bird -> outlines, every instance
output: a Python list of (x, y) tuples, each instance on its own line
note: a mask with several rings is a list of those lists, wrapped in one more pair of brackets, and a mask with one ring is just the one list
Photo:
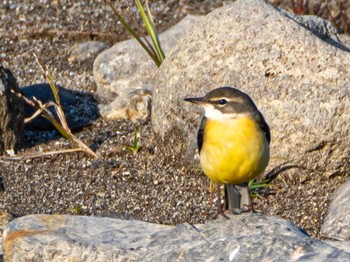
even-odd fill
[(221, 197), (220, 185), (225, 185), (225, 193), (233, 187), (229, 185), (237, 185), (245, 183), (261, 174), (267, 166), (270, 158), (270, 151), (269, 147), (271, 139), (270, 129), (261, 112), (260, 112), (250, 96), (234, 87), (225, 86), (214, 89), (202, 97), (186, 98), (184, 100), (204, 107), (204, 115), (199, 129), (197, 135), (197, 141), (201, 168), (206, 176), (213, 182), (218, 185), (218, 214), (224, 214), (221, 204), (220, 195)]

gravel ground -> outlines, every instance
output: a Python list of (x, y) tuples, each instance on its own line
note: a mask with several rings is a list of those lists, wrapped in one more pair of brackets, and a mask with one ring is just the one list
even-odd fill
[[(169, 138), (168, 147), (164, 147), (154, 135), (149, 121), (133, 123), (125, 121), (107, 121), (99, 119), (76, 134), (79, 138), (89, 145), (101, 156), (101, 160), (94, 160), (84, 153), (74, 153), (57, 155), (45, 158), (16, 161), (0, 159), (0, 209), (7, 211), (16, 217), (34, 213), (91, 215), (130, 218), (165, 224), (192, 223), (203, 222), (216, 216), (216, 203), (210, 201), (209, 182), (196, 166), (179, 164), (177, 160), (182, 148)], [(41, 61), (52, 70), (57, 83), (72, 90), (80, 90), (94, 95), (96, 88), (92, 75), (92, 62), (68, 62), (70, 49), (74, 44), (87, 40), (99, 40), (111, 44), (129, 37), (108, 7), (101, 1), (68, 1), (4, 0), (0, 5), (0, 51), (1, 63), (12, 71), (21, 87), (44, 81), (32, 54), (37, 53)], [(289, 219), (305, 229), (310, 235), (319, 237), (319, 229), (326, 212), (332, 192), (345, 181), (345, 177), (326, 177), (321, 174), (302, 174), (292, 177), (282, 174), (271, 183), (271, 187), (254, 200), (258, 209), (264, 213)], [(177, 22), (188, 13), (197, 14), (204, 14), (230, 1), (208, 0), (176, 0), (166, 1), (154, 0), (150, 6), (159, 30), (163, 31)], [(52, 132), (27, 132), (26, 133), (26, 144), (17, 155), (26, 155), (33, 152), (66, 149), (72, 147), (68, 141), (58, 137)], [(138, 129), (142, 149), (136, 154), (125, 147), (132, 144), (134, 128)], [(135, 8), (128, 5), (130, 1), (124, 0), (117, 3), (127, 14), (135, 12)]]

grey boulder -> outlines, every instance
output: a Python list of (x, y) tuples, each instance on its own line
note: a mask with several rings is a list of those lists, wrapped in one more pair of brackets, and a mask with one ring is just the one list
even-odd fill
[(338, 239), (343, 240), (350, 240), (350, 212), (349, 214), (350, 206), (350, 180), (345, 183), (333, 193), (332, 199), (328, 209), (328, 213), (324, 220), (323, 224), (321, 228), (321, 234), (330, 238)]
[(292, 223), (282, 219), (256, 214), (245, 214), (237, 216), (232, 216), (228, 219), (220, 217), (203, 225), (195, 225), (183, 224), (176, 226), (166, 226), (137, 221), (92, 217), (53, 215), (30, 215), (13, 220), (4, 231), (4, 240), (5, 260), (9, 262), (14, 261), (152, 261), (331, 261), (350, 261), (350, 254), (331, 246), (324, 242), (311, 238), (302, 230)]
[(324, 175), (343, 174), (349, 173), (350, 139), (350, 86), (349, 82), (350, 66), (349, 37), (338, 34), (336, 29), (327, 21), (311, 16), (299, 17), (276, 8), (261, 0), (238, 0), (232, 4), (213, 11), (197, 24), (173, 47), (155, 76), (152, 107), (152, 119), (153, 127), (160, 137), (169, 141), (169, 137), (176, 136), (179, 144), (183, 142), (186, 149), (190, 151), (195, 148), (196, 132), (200, 122), (202, 109), (182, 101), (186, 97), (202, 96), (212, 89), (221, 86), (233, 86), (249, 94), (263, 113), (272, 131), (271, 154), (272, 158), (269, 168), (280, 167), (288, 163), (297, 168), (287, 172), (316, 172)]
[[(135, 39), (130, 39), (116, 44), (98, 55), (94, 62), (93, 71), (94, 77), (97, 87), (97, 99), (101, 101), (100, 110), (100, 114), (107, 119), (132, 119), (130, 120), (144, 119), (150, 115), (150, 104), (152, 92), (151, 80), (154, 74), (157, 70), (157, 67), (153, 61), (142, 48)], [(192, 15), (188, 15), (176, 25), (158, 36), (165, 54), (169, 52), (170, 48), (176, 44), (179, 38), (195, 24), (201, 18)]]
[[(3, 246), (2, 244), (3, 232), (5, 228), (10, 222), (13, 218), (12, 215), (2, 210), (0, 210), (0, 261), (2, 261), (3, 253), (4, 252), (2, 246)], [(1, 187), (1, 184), (0, 186)], [(1, 191), (1, 188), (0, 189)]]
[(67, 61), (72, 62), (76, 61), (80, 62), (93, 61), (97, 56), (100, 53), (107, 48), (109, 47), (106, 43), (98, 41), (85, 41), (87, 42), (78, 43), (74, 45), (70, 48), (70, 54)]

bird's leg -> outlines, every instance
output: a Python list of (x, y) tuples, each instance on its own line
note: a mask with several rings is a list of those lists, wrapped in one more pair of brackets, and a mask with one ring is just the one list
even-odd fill
[(225, 194), (226, 208), (231, 212), (234, 214), (240, 214), (244, 212), (251, 212), (249, 211), (255, 212), (252, 201), (250, 195), (250, 193), (247, 182), (242, 184), (236, 185), (229, 184), (225, 184)]
[(256, 213), (256, 210), (254, 208), (254, 203), (252, 202), (251, 193), (249, 188), (247, 185), (248, 199), (248, 204), (244, 204), (243, 207), (246, 208), (247, 211), (245, 212), (251, 212)]
[(217, 197), (218, 201), (217, 199), (218, 203), (218, 214), (224, 213), (223, 212), (221, 202), (221, 195), (220, 188), (220, 184), (217, 184)]
[(210, 193), (210, 198), (209, 201), (211, 206), (213, 202), (213, 195), (214, 197), (213, 191), (214, 193), (213, 187), (213, 183), (211, 179), (210, 181), (210, 189), (209, 187)]
[(252, 202), (251, 193), (249, 188), (247, 184), (242, 184), (239, 186), (243, 186), (246, 190), (246, 199), (243, 204), (242, 207), (242, 211), (245, 212), (251, 212), (255, 213), (257, 211), (254, 208), (254, 203)]
[(217, 190), (218, 206), (218, 215), (221, 215), (227, 219), (229, 219), (229, 218), (224, 212), (221, 201), (221, 187), (219, 183), (217, 186)]
[(232, 211), (234, 213), (236, 213), (236, 211), (239, 211), (241, 207), (241, 194), (235, 186), (236, 185), (230, 184), (226, 184), (224, 185), (225, 191), (225, 209)]

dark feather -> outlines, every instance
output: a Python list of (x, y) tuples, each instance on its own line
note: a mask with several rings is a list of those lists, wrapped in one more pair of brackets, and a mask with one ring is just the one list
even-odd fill
[(207, 118), (205, 117), (204, 116), (201, 122), (200, 127), (197, 134), (197, 139), (198, 149), (199, 155), (200, 153), (203, 145), (204, 135), (204, 129)]
[(256, 117), (257, 122), (258, 122), (261, 129), (264, 133), (266, 137), (268, 144), (270, 144), (271, 140), (271, 136), (270, 129), (264, 118), (262, 114), (258, 111), (259, 112), (255, 115)]

